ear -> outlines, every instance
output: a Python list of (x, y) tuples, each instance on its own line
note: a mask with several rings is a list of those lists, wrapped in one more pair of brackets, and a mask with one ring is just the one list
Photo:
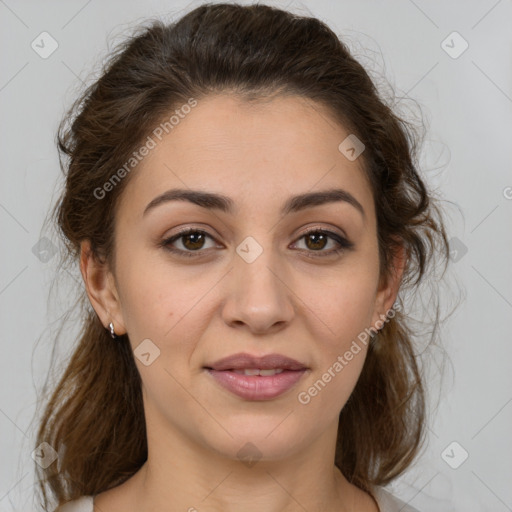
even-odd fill
[(375, 326), (377, 322), (385, 319), (387, 313), (391, 308), (397, 297), (407, 260), (406, 253), (404, 246), (401, 243), (393, 253), (390, 273), (382, 278), (377, 291), (374, 312), (371, 325)]
[(84, 281), (87, 294), (92, 305), (103, 325), (108, 329), (110, 322), (113, 323), (115, 332), (118, 336), (126, 333), (118, 292), (115, 284), (114, 277), (106, 262), (102, 262), (93, 254), (89, 240), (85, 240), (81, 243), (80, 264), (80, 270)]

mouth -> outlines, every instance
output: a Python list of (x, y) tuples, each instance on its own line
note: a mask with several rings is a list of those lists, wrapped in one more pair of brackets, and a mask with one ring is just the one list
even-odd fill
[(249, 376), (257, 376), (255, 375), (264, 376), (272, 376), (283, 372), (284, 371), (281, 367), (280, 369), (231, 369), (225, 371), (232, 371), (237, 374)]
[(283, 370), (296, 371), (308, 369), (306, 365), (292, 358), (279, 354), (270, 354), (262, 356), (255, 356), (244, 353), (239, 353), (221, 359), (211, 364), (205, 366), (205, 368), (220, 371), (230, 370), (235, 371), (261, 371), (272, 370), (276, 371)]
[(294, 359), (278, 354), (272, 354), (261, 357), (253, 356), (246, 354), (236, 354), (203, 367), (221, 387), (246, 400), (268, 400), (278, 397), (291, 389), (309, 369), (306, 365)]

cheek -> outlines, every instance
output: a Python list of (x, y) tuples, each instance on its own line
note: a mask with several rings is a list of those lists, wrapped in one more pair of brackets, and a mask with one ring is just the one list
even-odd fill
[(354, 265), (348, 265), (338, 272), (320, 281), (310, 280), (303, 281), (301, 294), (307, 298), (305, 314), (309, 308), (309, 318), (316, 318), (316, 333), (330, 349), (328, 353), (333, 350), (341, 350), (362, 332), (370, 327), (375, 306), (378, 272), (370, 265), (365, 265), (361, 262)]
[(361, 332), (370, 327), (375, 301), (375, 295), (373, 286), (364, 286), (360, 281), (356, 283), (348, 283), (341, 289), (331, 295), (329, 303), (325, 305), (324, 309), (326, 317), (326, 321), (330, 326), (337, 341), (335, 344), (339, 350), (344, 349), (351, 340), (356, 339)]
[(177, 313), (176, 308), (182, 297), (182, 290), (178, 283), (169, 282), (169, 269), (162, 267), (162, 263), (149, 261), (148, 256), (141, 251), (124, 249), (119, 251), (120, 255), (116, 262), (116, 268), (118, 276), (120, 299), (124, 322), (133, 344), (145, 338), (153, 339), (159, 344), (157, 340), (177, 322), (181, 316)]
[(194, 347), (195, 340), (199, 338), (209, 315), (211, 290), (220, 278), (216, 275), (206, 275), (191, 267), (183, 271), (172, 269), (169, 263), (163, 258), (149, 260), (147, 255), (132, 253), (129, 258), (120, 258), (118, 267), (119, 281), (122, 285), (120, 292), (123, 318), (134, 349), (143, 339), (150, 338), (161, 350), (161, 361), (174, 360), (182, 356), (187, 357)]
[[(320, 414), (324, 416), (324, 420), (335, 420), (346, 403), (358, 381), (366, 358), (370, 334), (369, 330), (372, 313), (373, 297), (370, 287), (366, 288), (366, 294), (358, 285), (352, 294), (349, 287), (332, 294), (330, 305), (323, 308), (323, 322), (329, 326), (328, 335), (323, 335), (318, 331), (316, 337), (316, 356), (317, 366), (308, 382), (308, 387), (303, 386), (299, 391), (298, 400), (300, 404), (306, 405), (309, 417), (316, 417)], [(324, 327), (319, 329), (324, 333)]]
[(378, 260), (373, 253), (367, 253), (366, 258), (362, 256), (352, 265), (347, 265), (328, 280), (329, 285), (320, 288), (304, 285), (304, 294), (306, 286), (310, 288), (309, 302), (313, 314), (309, 313), (309, 318), (314, 318), (313, 338), (316, 342), (316, 356), (318, 365), (311, 379), (312, 387), (305, 389), (304, 402), (309, 400), (313, 403), (312, 410), (330, 410), (334, 418), (347, 401), (357, 382), (365, 362), (370, 335), (371, 322), (374, 310), (378, 277)]

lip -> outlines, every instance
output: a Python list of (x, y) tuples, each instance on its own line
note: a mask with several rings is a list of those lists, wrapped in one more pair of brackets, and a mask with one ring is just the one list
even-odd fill
[(213, 363), (205, 365), (205, 368), (219, 371), (236, 369), (238, 370), (255, 368), (262, 369), (279, 369), (295, 371), (309, 369), (306, 365), (296, 360), (280, 354), (269, 354), (262, 356), (255, 356), (245, 353), (238, 353), (219, 360)]
[(283, 372), (272, 376), (249, 376), (236, 373), (230, 370), (219, 370), (207, 369), (207, 371), (215, 380), (219, 384), (224, 388), (236, 395), (247, 400), (270, 400), (281, 395), (293, 387), (301, 378), (306, 373), (307, 369), (299, 370), (283, 370)]
[[(240, 353), (224, 358), (206, 366), (205, 369), (221, 387), (246, 400), (270, 400), (283, 394), (293, 387), (310, 368), (296, 360), (280, 354), (269, 354), (261, 357)], [(283, 369), (281, 373), (270, 376), (247, 375), (237, 374), (232, 370), (255, 369)]]

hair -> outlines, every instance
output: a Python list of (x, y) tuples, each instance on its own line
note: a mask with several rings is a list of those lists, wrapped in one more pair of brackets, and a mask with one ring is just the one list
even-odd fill
[[(362, 141), (366, 148), (359, 158), (372, 190), (376, 214), (381, 278), (393, 273), (393, 255), (403, 246), (407, 258), (397, 301), (402, 303), (404, 290), (417, 290), (438, 257), (448, 262), (448, 243), (441, 211), (418, 172), (417, 143), (413, 127), (386, 104), (366, 70), (350, 53), (348, 47), (325, 23), (313, 17), (301, 16), (268, 5), (202, 4), (171, 24), (151, 19), (148, 26), (141, 25), (111, 52), (98, 79), (88, 86), (63, 117), (56, 137), (65, 184), (52, 214), (64, 246), (65, 259), (77, 267), (81, 242), (89, 239), (94, 257), (115, 269), (114, 218), (119, 199), (132, 174), (128, 174), (100, 199), (94, 193), (112, 178), (113, 170), (122, 168), (139, 147), (174, 109), (213, 94), (229, 93), (254, 102), (274, 96), (297, 95), (326, 108), (337, 122)], [(59, 505), (82, 495), (94, 495), (121, 484), (136, 472), (147, 459), (147, 442), (140, 379), (127, 334), (113, 341), (81, 289), (81, 324), (77, 341), (64, 372), (48, 396), (38, 428), (36, 445), (47, 441), (58, 453), (58, 464), (52, 464), (37, 477), (46, 508), (49, 490)], [(407, 313), (402, 306), (372, 339), (360, 377), (340, 416), (334, 463), (349, 481), (363, 490), (390, 483), (413, 463), (425, 439), (426, 407), (425, 382), (414, 346), (415, 333)]]

